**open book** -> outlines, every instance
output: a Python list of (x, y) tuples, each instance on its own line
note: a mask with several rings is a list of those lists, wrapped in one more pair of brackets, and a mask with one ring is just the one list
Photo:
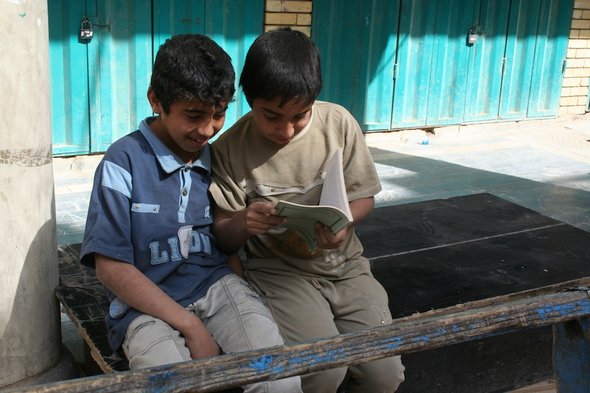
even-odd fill
[(314, 227), (317, 221), (330, 228), (332, 233), (336, 233), (349, 223), (353, 221), (346, 192), (346, 187), (344, 182), (343, 165), (343, 156), (342, 149), (338, 149), (326, 163), (324, 182), (320, 198), (319, 205), (304, 205), (281, 200), (277, 203), (276, 207), (279, 216), (283, 216), (288, 218), (288, 222), (284, 226), (298, 231), (307, 242), (311, 251), (317, 249), (317, 244)]

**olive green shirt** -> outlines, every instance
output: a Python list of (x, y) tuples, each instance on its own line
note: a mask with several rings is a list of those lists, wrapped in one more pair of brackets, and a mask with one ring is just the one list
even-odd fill
[[(258, 132), (252, 114), (248, 113), (222, 135), (212, 144), (213, 160), (213, 179), (210, 189), (216, 205), (230, 215), (242, 210), (252, 203), (258, 201), (268, 201), (274, 203), (281, 199), (303, 204), (318, 204), (323, 182), (323, 173), (327, 161), (338, 148), (343, 149), (343, 167), (348, 201), (375, 196), (381, 189), (374, 163), (358, 123), (347, 110), (336, 104), (317, 101), (313, 104), (310, 122), (288, 145), (278, 145), (268, 140)], [(362, 245), (353, 230), (349, 230), (348, 238), (340, 248), (331, 250), (309, 250), (307, 243), (292, 229), (277, 228), (265, 234), (252, 236), (244, 247), (248, 258), (243, 267), (252, 270), (279, 270), (296, 271), (303, 274), (324, 276), (336, 278), (365, 273), (369, 270), (368, 262), (362, 255)]]

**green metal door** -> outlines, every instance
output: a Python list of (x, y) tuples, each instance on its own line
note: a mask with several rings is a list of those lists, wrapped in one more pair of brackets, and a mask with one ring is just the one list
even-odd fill
[(473, 59), (469, 71), (470, 80), (466, 104), (464, 123), (502, 119), (523, 119), (538, 118), (558, 115), (561, 90), (573, 5), (573, 0), (543, 0), (534, 2), (522, 0), (481, 0), (478, 30), (480, 38), (474, 46)]
[(391, 119), (391, 98), (393, 94), (393, 68), (397, 35), (399, 1), (380, 0), (362, 1), (347, 1), (315, 0), (314, 4), (312, 28), (312, 37), (320, 49), (324, 86), (319, 99), (337, 102), (350, 110), (365, 130), (381, 130), (389, 128)]
[(224, 48), (230, 56), (236, 72), (236, 100), (230, 104), (227, 112), (224, 130), (230, 126), (251, 109), (237, 85), (247, 51), (254, 40), (263, 32), (264, 18), (264, 0), (206, 0), (205, 7), (207, 12), (206, 16), (205, 32)]
[[(314, 0), (312, 35), (322, 53), (325, 88), (320, 97), (341, 103), (355, 115), (365, 130), (409, 128), (512, 119), (521, 119), (554, 116), (558, 113), (563, 68), (572, 13), (572, 0), (406, 0), (385, 2), (352, 0)], [(391, 112), (390, 122), (383, 118)]]
[(48, 2), (50, 51), (50, 73), (51, 92), (53, 153), (57, 155), (74, 154), (84, 154), (89, 152), (90, 144), (90, 132), (81, 131), (90, 129), (88, 89), (88, 74), (87, 47), (78, 43), (78, 31), (80, 27), (80, 16), (87, 14), (85, 1), (52, 0)]
[(573, 0), (544, 0), (540, 1), (512, 0), (511, 13), (505, 55), (506, 65), (501, 98), (500, 118), (509, 119), (536, 118), (554, 116), (558, 114), (561, 91), (573, 5)]
[(397, 67), (393, 107), (392, 127), (420, 127), (438, 125), (459, 124), (464, 119), (469, 77), (470, 60), (474, 51), (473, 45), (466, 42), (471, 27), (477, 26), (477, 11), (476, 2), (463, 0), (439, 1), (420, 0), (408, 1), (402, 1), (400, 32), (403, 36), (399, 40), (397, 51)]
[[(151, 9), (140, 2), (109, 0), (50, 0), (48, 4), (50, 49), (52, 109), (53, 155), (69, 155), (84, 154), (104, 151), (114, 140), (136, 128), (139, 119), (151, 113), (150, 108), (145, 99), (145, 90), (148, 84), (152, 58), (151, 29)], [(93, 38), (88, 41), (78, 40), (82, 21), (86, 16), (92, 24)]]
[[(112, 142), (136, 128), (140, 120), (152, 113), (146, 97), (155, 52), (167, 37), (180, 33), (202, 33), (211, 36), (230, 54), (235, 68), (239, 71), (247, 49), (255, 37), (262, 33), (264, 5), (262, 0), (184, 0), (140, 2), (132, 0), (49, 0), (50, 48), (54, 155), (74, 155), (105, 151)], [(230, 125), (249, 109), (242, 96), (238, 95), (236, 102), (231, 104), (227, 114), (226, 127)], [(79, 42), (78, 37), (81, 19), (84, 15), (90, 18), (94, 35), (90, 42)]]
[(245, 98), (238, 88), (237, 84), (247, 50), (256, 37), (262, 33), (264, 10), (263, 0), (154, 0), (154, 57), (159, 47), (166, 39), (175, 34), (197, 33), (208, 35), (224, 48), (231, 58), (236, 72), (236, 100), (229, 105), (226, 115), (225, 130), (251, 109)]
[(469, 67), (467, 71), (467, 89), (466, 93), (464, 123), (475, 122), (492, 121), (498, 118), (504, 61), (504, 55), (506, 47), (506, 40), (510, 7), (510, 0), (483, 0), (478, 4), (477, 19), (473, 26), (477, 35), (477, 41), (470, 48), (470, 54)]
[(411, 1), (403, 0), (401, 10), (398, 45), (396, 53), (395, 74), (395, 90), (393, 98), (393, 112), (392, 119), (393, 127), (407, 127), (422, 126), (426, 124), (427, 112), (427, 106), (430, 85), (433, 59), (435, 52), (434, 44), (436, 12), (437, 8), (435, 2), (428, 0), (421, 0)]
[(89, 15), (94, 22), (94, 39), (87, 45), (88, 51), (90, 126), (90, 153), (103, 152), (114, 141), (136, 129), (140, 120), (152, 113), (146, 97), (146, 91), (151, 73), (152, 55), (151, 30), (151, 12), (143, 2), (112, 0), (88, 0), (88, 3), (94, 3), (95, 11)]
[[(470, 28), (474, 24), (475, 12), (475, 2), (462, 0), (440, 0), (436, 2), (428, 1), (422, 4), (423, 7), (433, 7), (436, 3), (435, 16), (431, 22), (434, 30), (432, 35), (427, 36), (432, 42), (433, 49), (432, 53), (429, 85), (426, 90), (427, 95), (420, 94), (422, 105), (426, 112), (425, 125), (444, 125), (461, 123), (463, 119), (466, 94), (469, 60), (472, 47), (466, 44), (466, 38)], [(396, 96), (394, 96), (394, 112)], [(402, 15), (402, 20), (406, 19)]]

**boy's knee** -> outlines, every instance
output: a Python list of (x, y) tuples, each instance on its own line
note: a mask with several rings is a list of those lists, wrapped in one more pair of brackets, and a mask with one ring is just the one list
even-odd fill
[(302, 382), (303, 393), (335, 393), (340, 385), (343, 381), (346, 375), (347, 369), (341, 367), (305, 375), (301, 376)]
[(254, 384), (244, 387), (244, 393), (302, 393), (301, 380), (299, 376), (294, 376), (296, 377), (292, 377), (273, 381), (268, 381)]
[(268, 393), (302, 393), (301, 380), (299, 376), (283, 379), (275, 381), (269, 382), (269, 388)]
[(176, 363), (190, 360), (190, 353), (185, 344), (184, 340), (177, 331), (161, 320), (147, 315), (141, 315), (132, 322), (129, 326), (122, 347), (128, 360), (130, 369), (138, 369)]
[(404, 374), (405, 368), (402, 363), (399, 355), (394, 357), (387, 358), (372, 362), (360, 364), (356, 366), (351, 366), (349, 370), (351, 377), (347, 384), (346, 393), (358, 393), (362, 392), (383, 393), (392, 393), (396, 391), (405, 378)]

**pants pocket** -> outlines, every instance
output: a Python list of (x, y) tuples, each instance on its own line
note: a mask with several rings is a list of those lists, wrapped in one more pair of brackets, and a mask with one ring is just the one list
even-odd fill
[(156, 318), (146, 315), (142, 315), (132, 322), (127, 331), (123, 344), (123, 348), (131, 369), (150, 367), (190, 360), (190, 353), (179, 333), (166, 323)]

